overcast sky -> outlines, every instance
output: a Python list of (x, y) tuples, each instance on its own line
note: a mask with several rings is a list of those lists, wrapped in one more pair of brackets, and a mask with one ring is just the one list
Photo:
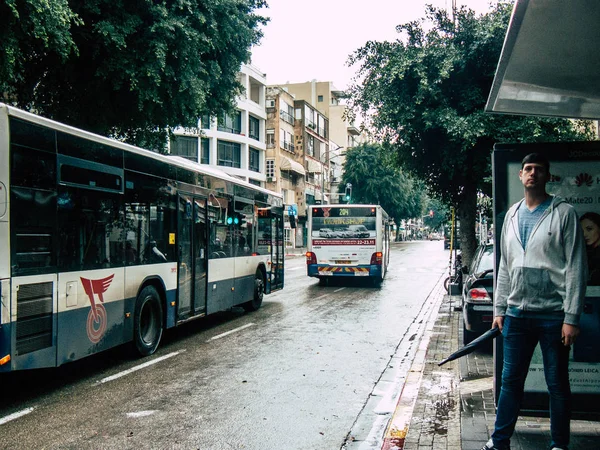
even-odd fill
[[(274, 84), (304, 82), (314, 79), (318, 81), (333, 81), (336, 88), (345, 89), (350, 82), (356, 69), (346, 67), (347, 56), (370, 40), (395, 40), (398, 36), (395, 30), (395, 26), (423, 17), (426, 4), (450, 8), (453, 0), (267, 0), (270, 8), (261, 10), (260, 14), (272, 18), (264, 29), (264, 36), (260, 45), (253, 49), (252, 63), (267, 75), (267, 84)], [(491, 0), (457, 0), (457, 5), (463, 4), (479, 13), (487, 12)]]

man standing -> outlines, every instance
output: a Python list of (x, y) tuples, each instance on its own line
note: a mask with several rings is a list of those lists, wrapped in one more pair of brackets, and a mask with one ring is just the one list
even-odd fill
[(510, 450), (510, 441), (518, 417), (526, 377), (534, 350), (539, 342), (542, 352), (545, 377), (550, 398), (551, 450), (567, 450), (570, 433), (571, 395), (568, 374), (569, 351), (579, 332), (579, 321), (586, 289), (587, 267), (584, 238), (575, 210), (562, 199), (546, 193), (546, 184), (550, 178), (549, 161), (540, 154), (532, 153), (523, 158), (519, 177), (524, 187), (524, 198), (509, 209), (503, 224), (500, 247), (501, 256), (495, 293), (495, 317), (492, 327), (499, 326), (504, 338), (504, 354), (501, 391), (498, 402), (495, 429), (490, 440), (481, 450)]

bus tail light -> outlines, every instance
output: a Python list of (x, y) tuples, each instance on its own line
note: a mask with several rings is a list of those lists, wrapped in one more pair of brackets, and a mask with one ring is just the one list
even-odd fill
[(317, 263), (316, 254), (312, 252), (306, 252), (306, 261), (307, 265), (314, 264), (316, 264)]
[(11, 358), (10, 354), (0, 359), (0, 366), (1, 366), (7, 363), (11, 360)]
[(381, 252), (376, 252), (372, 254), (370, 264), (373, 265), (382, 265), (383, 253)]

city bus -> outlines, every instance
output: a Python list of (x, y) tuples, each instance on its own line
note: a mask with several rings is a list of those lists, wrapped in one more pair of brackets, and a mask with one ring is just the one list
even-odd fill
[(280, 195), (235, 178), (216, 169), (173, 156), (163, 155), (83, 131), (0, 103), (0, 372), (58, 366), (128, 342), (142, 357), (155, 353), (164, 330), (238, 305), (250, 312), (260, 308), (264, 295), (284, 287), (283, 200)]
[(336, 205), (311, 205), (308, 209), (308, 246), (306, 257), (308, 276), (318, 278), (322, 285), (333, 277), (369, 277), (375, 286), (380, 285), (386, 274), (389, 264), (391, 227), (388, 215), (380, 205), (360, 205), (338, 204)]

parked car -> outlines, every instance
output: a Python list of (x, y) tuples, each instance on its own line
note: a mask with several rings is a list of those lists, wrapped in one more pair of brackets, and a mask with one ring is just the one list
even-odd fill
[(319, 237), (324, 238), (331, 238), (336, 237), (336, 236), (332, 229), (326, 228), (321, 228), (319, 231)]
[(470, 267), (463, 280), (463, 288), (462, 303), (464, 330), (463, 339), (465, 344), (469, 343), (478, 336), (490, 329), (493, 319), (493, 291), (494, 269), (494, 253), (492, 244), (483, 244), (478, 247)]
[(370, 237), (370, 233), (368, 229), (363, 225), (349, 225), (348, 227), (349, 233), (353, 236), (351, 237), (360, 238), (366, 238)]

